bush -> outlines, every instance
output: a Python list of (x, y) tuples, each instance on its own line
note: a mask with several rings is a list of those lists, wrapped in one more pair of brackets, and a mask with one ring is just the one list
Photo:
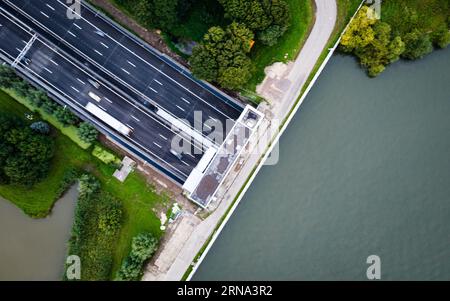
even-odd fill
[(76, 125), (79, 121), (78, 117), (71, 112), (70, 110), (65, 108), (61, 106), (57, 106), (55, 112), (54, 110), (54, 115), (61, 124), (66, 127), (72, 125)]
[(142, 272), (144, 264), (154, 253), (156, 250), (158, 245), (158, 241), (150, 232), (146, 232), (140, 234), (133, 238), (130, 253), (124, 261), (118, 273), (117, 278), (119, 280), (135, 281), (140, 279), (142, 276)]
[(80, 178), (79, 189), (80, 197), (83, 198), (88, 197), (98, 192), (100, 188), (100, 183), (94, 176), (87, 174), (83, 174)]
[(77, 204), (72, 232), (69, 242), (69, 247), (68, 254), (79, 256), (82, 262), (82, 270), (81, 280), (107, 280), (111, 279), (114, 254), (122, 223), (123, 210), (122, 203), (111, 195), (101, 190), (99, 181), (93, 175), (85, 174), (80, 177), (80, 195)]
[(421, 58), (427, 54), (431, 53), (433, 50), (433, 45), (430, 38), (429, 34), (422, 34), (420, 31), (416, 30), (412, 32), (407, 34), (406, 34), (404, 38), (405, 46), (405, 50), (401, 56), (406, 59), (413, 60)]
[(287, 28), (288, 27), (283, 27), (279, 25), (274, 25), (261, 32), (257, 35), (258, 38), (264, 45), (271, 46), (275, 45), (278, 41), (279, 38), (286, 32)]
[(98, 227), (101, 232), (105, 233), (110, 235), (115, 233), (120, 228), (122, 219), (122, 208), (121, 203), (116, 201), (113, 199), (109, 199), (107, 200), (103, 200), (103, 205), (101, 209), (101, 213), (99, 217)]
[(93, 157), (94, 156), (106, 164), (112, 164), (119, 165), (121, 161), (113, 154), (104, 149), (100, 146), (96, 145), (93, 150), (92, 153)]
[(71, 185), (73, 185), (78, 178), (79, 177), (79, 173), (77, 169), (75, 168), (70, 168), (64, 172), (61, 182), (56, 193), (56, 197), (54, 198), (58, 199), (64, 194)]
[(81, 123), (78, 129), (78, 135), (81, 140), (89, 144), (94, 142), (98, 137), (98, 132), (96, 128), (91, 124), (87, 122), (82, 122), (84, 123)]
[(35, 122), (30, 125), (30, 128), (35, 131), (41, 134), (49, 134), (50, 130), (50, 126), (45, 122), (41, 121), (37, 121), (39, 122)]

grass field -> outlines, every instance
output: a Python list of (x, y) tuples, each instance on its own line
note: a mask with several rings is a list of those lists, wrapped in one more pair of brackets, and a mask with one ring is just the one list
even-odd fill
[[(114, 261), (114, 272), (118, 269), (124, 257), (128, 254), (132, 238), (141, 232), (146, 231), (152, 232), (156, 237), (161, 238), (160, 221), (152, 209), (162, 207), (167, 207), (167, 197), (155, 193), (153, 187), (147, 183), (145, 178), (138, 173), (132, 173), (123, 184), (112, 177), (115, 168), (105, 164), (91, 155), (91, 149), (84, 150), (53, 127), (52, 134), (55, 140), (55, 155), (53, 159), (49, 175), (41, 182), (29, 189), (21, 186), (0, 186), (0, 195), (20, 208), (28, 215), (34, 217), (44, 217), (49, 214), (54, 203), (64, 173), (72, 168), (88, 171), (97, 177), (102, 182), (102, 189), (110, 193), (123, 202), (125, 216), (120, 234), (119, 242), (117, 246)], [(26, 120), (25, 114), (30, 112), (27, 108), (5, 93), (0, 90), (0, 111), (5, 112)]]

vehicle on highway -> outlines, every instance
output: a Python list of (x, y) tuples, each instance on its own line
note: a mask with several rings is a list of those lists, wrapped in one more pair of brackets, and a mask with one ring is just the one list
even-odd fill
[(100, 87), (100, 85), (97, 81), (90, 79), (88, 79), (88, 82), (97, 89), (101, 88)]
[(114, 129), (126, 136), (128, 136), (132, 133), (132, 129), (127, 126), (97, 106), (92, 103), (89, 102), (86, 106), (86, 110)]
[(101, 100), (101, 97), (100, 97), (94, 93), (93, 92), (89, 92), (88, 95), (88, 96), (98, 102), (102, 101)]
[(105, 36), (105, 33), (100, 30), (96, 30), (95, 33), (100, 36), (103, 37)]
[(29, 66), (32, 62), (32, 60), (31, 59), (27, 57), (23, 57), (21, 61), (27, 66)]

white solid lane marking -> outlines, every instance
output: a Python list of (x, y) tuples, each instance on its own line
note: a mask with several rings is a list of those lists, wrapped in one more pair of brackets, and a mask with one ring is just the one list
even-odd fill
[(103, 54), (97, 50), (95, 48), (94, 50), (95, 52), (100, 55), (103, 56)]
[(140, 120), (134, 116), (132, 114), (131, 117), (132, 118), (138, 122), (140, 122)]
[(177, 105), (176, 106), (176, 107), (183, 111), (184, 113), (185, 111), (186, 110), (181, 107)]
[(189, 104), (191, 103), (187, 100), (185, 98), (181, 97), (182, 100), (188, 104)]
[(84, 85), (87, 84), (85, 82), (78, 78), (77, 79), (78, 81)]
[(121, 68), (122, 71), (129, 75), (130, 73), (130, 72), (123, 68)]
[(67, 31), (68, 33), (74, 37), (76, 37), (76, 35), (70, 31)]
[(49, 18), (49, 16), (43, 12), (41, 10), (40, 12), (41, 14), (48, 18)]
[(163, 86), (163, 84), (159, 81), (155, 79), (154, 81), (160, 85)]
[(79, 93), (80, 91), (74, 87), (72, 85), (71, 88), (75, 91)]
[(153, 144), (160, 148), (162, 148), (162, 146), (155, 142), (153, 142)]
[(127, 63), (134, 67), (135, 67), (137, 66), (133, 63), (129, 61), (127, 61)]

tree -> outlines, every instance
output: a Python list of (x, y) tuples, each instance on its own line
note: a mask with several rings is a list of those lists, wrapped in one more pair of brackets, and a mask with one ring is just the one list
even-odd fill
[(236, 22), (243, 24), (248, 28), (256, 33), (258, 39), (265, 44), (272, 45), (276, 42), (278, 38), (282, 36), (289, 27), (291, 18), (288, 4), (282, 0), (218, 0), (224, 8), (226, 17)]
[(152, 254), (157, 250), (158, 241), (152, 234), (148, 232), (141, 233), (133, 238), (132, 242), (131, 251), (131, 256), (137, 259), (142, 262), (143, 262), (152, 256)]
[(405, 35), (403, 39), (405, 43), (405, 50), (402, 54), (402, 57), (408, 59), (413, 60), (421, 58), (427, 54), (431, 53), (433, 50), (433, 45), (429, 35), (422, 33), (417, 29)]
[[(179, 0), (139, 0), (135, 1), (127, 0), (116, 0), (117, 3), (122, 6), (127, 7), (140, 23), (147, 27), (159, 28), (165, 31), (170, 31), (175, 26), (176, 26), (179, 20), (178, 11), (179, 9)], [(181, 4), (180, 8), (183, 8)]]
[(91, 124), (87, 122), (82, 122), (84, 123), (81, 123), (78, 129), (78, 135), (81, 140), (89, 144), (94, 142), (98, 137), (98, 132), (95, 127)]
[(399, 59), (401, 54), (405, 51), (405, 44), (399, 36), (393, 36), (390, 25), (374, 18), (369, 18), (372, 9), (368, 7), (364, 6), (359, 12), (344, 34), (341, 41), (341, 49), (345, 52), (353, 52), (360, 60), (361, 65), (367, 68), (369, 76), (376, 76), (384, 70), (386, 65), (394, 62)]
[(268, 46), (272, 46), (276, 44), (278, 40), (284, 33), (287, 29), (286, 27), (283, 27), (279, 25), (274, 25), (269, 27), (263, 31), (259, 32), (257, 36), (260, 41), (264, 44)]
[(16, 82), (20, 80), (16, 74), (15, 73), (13, 69), (5, 65), (0, 65), (0, 87), (5, 88), (11, 88), (14, 82)]
[(195, 47), (190, 62), (193, 72), (196, 77), (210, 81), (215, 81), (224, 88), (237, 89), (247, 82), (251, 75), (252, 67), (251, 61), (247, 55), (250, 52), (251, 42), (254, 36), (252, 32), (243, 25), (234, 22), (226, 28), (215, 27), (210, 28), (204, 38), (201, 44)]
[[(441, 29), (437, 34), (436, 40), (436, 44), (441, 48), (446, 48), (450, 43), (450, 30), (448, 29)], [(450, 17), (449, 18), (450, 20)]]
[(18, 120), (10, 117), (0, 116), (0, 141), (1, 146), (0, 157), (0, 182), (5, 183), (16, 184), (29, 186), (33, 185), (46, 176), (50, 166), (51, 159), (53, 156), (54, 143), (51, 137), (43, 135), (33, 130)]
[(140, 233), (140, 234), (133, 238), (130, 253), (124, 261), (118, 273), (117, 278), (119, 280), (137, 280), (141, 279), (143, 266), (146, 260), (147, 260), (153, 255), (157, 248), (158, 241), (152, 234), (148, 232)]

